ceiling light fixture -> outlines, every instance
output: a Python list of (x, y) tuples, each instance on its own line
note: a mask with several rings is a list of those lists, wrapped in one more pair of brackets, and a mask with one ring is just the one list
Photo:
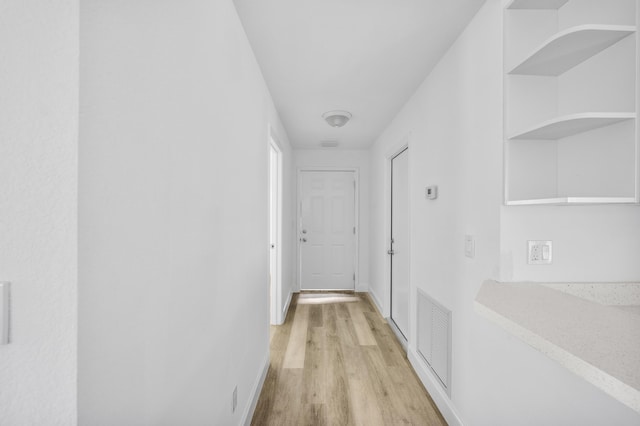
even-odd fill
[(334, 111), (325, 112), (322, 116), (327, 122), (330, 126), (338, 128), (344, 126), (352, 117), (351, 113), (346, 111), (336, 110)]

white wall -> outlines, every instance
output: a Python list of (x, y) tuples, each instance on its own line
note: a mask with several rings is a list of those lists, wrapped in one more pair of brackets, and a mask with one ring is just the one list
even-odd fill
[(0, 347), (0, 424), (7, 426), (30, 425), (76, 425), (77, 293), (77, 204), (78, 46), (78, 4), (77, 0), (35, 1), (7, 0), (0, 5), (0, 280), (12, 282), (11, 344)]
[[(410, 157), (411, 300), (409, 349), (415, 360), (416, 334), (415, 289), (420, 288), (453, 311), (453, 338), (452, 392), (451, 401), (430, 384), (430, 389), (453, 424), (459, 419), (466, 425), (638, 425), (639, 418), (637, 414), (478, 315), (473, 311), (473, 300), (483, 280), (501, 277), (501, 236), (515, 231), (501, 220), (502, 206), (502, 8), (499, 0), (488, 0), (463, 33), (376, 142), (372, 150), (371, 241), (371, 290), (388, 311), (388, 280), (385, 271), (386, 257), (385, 216), (386, 159), (408, 136)], [(476, 242), (476, 255), (474, 259), (464, 257), (464, 234), (474, 235)], [(611, 239), (620, 237), (633, 223), (628, 220), (600, 234)], [(435, 202), (424, 199), (424, 186), (439, 185), (439, 197)], [(599, 219), (595, 216), (584, 220), (577, 209), (578, 222), (595, 224)], [(416, 359), (417, 370), (428, 377), (424, 363)], [(614, 214), (617, 221), (626, 214), (626, 210)]]
[[(79, 422), (84, 425), (148, 424), (153, 425), (238, 424), (250, 401), (250, 395), (268, 360), (269, 326), (268, 215), (268, 130), (276, 116), (272, 102), (231, 0), (217, 1), (114, 1), (88, 0), (81, 4), (81, 109), (80, 132), (79, 245)], [(238, 385), (238, 409), (232, 415), (232, 390)], [(286, 134), (278, 134), (279, 141), (286, 143)]]
[[(506, 281), (574, 281), (583, 282), (640, 281), (640, 207), (624, 205), (602, 206), (538, 206), (502, 207), (502, 279)], [(553, 240), (553, 263), (549, 265), (527, 265), (527, 240)]]
[[(370, 228), (369, 213), (370, 175), (369, 171), (370, 165), (370, 150), (347, 150), (328, 148), (326, 149), (302, 149), (294, 150), (294, 166), (296, 171), (305, 168), (340, 168), (340, 167), (357, 169), (359, 178), (359, 207), (359, 262), (356, 291), (368, 291), (370, 265), (369, 261), (370, 243), (369, 234)], [(297, 248), (297, 234), (294, 229), (293, 244)], [(300, 289), (298, 271), (296, 273), (296, 288)], [(293, 189), (296, 195), (298, 190), (296, 184)], [(295, 212), (297, 221), (297, 210)]]

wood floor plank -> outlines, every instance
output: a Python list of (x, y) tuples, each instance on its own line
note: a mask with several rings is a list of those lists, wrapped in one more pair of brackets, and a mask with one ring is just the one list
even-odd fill
[(323, 322), (322, 305), (311, 305), (309, 309), (310, 310), (309, 315), (309, 327), (323, 327)]
[(269, 424), (269, 417), (273, 411), (279, 370), (277, 368), (269, 367), (262, 390), (260, 397), (256, 406), (255, 413), (261, 415), (255, 416), (252, 420), (252, 424)]
[(326, 413), (326, 406), (323, 404), (304, 404), (300, 418), (299, 425), (311, 426), (324, 426), (330, 424), (327, 420)]
[[(342, 425), (347, 425), (354, 424), (351, 413), (352, 405), (349, 398), (351, 394), (348, 382), (346, 371), (343, 351), (337, 331), (331, 333), (331, 328), (329, 325), (326, 337), (327, 351), (327, 365), (328, 369), (327, 378), (327, 388), (326, 403), (327, 417), (333, 421), (333, 424)], [(333, 323), (335, 326), (335, 319)]]
[(404, 352), (397, 342), (396, 338), (392, 333), (385, 321), (382, 320), (377, 313), (369, 312), (365, 312), (364, 315), (368, 323), (387, 366), (397, 366), (399, 361), (404, 357)]
[(326, 355), (325, 330), (321, 327), (309, 327), (303, 376), (305, 385), (302, 399), (303, 403), (310, 404), (321, 404), (325, 403), (327, 386), (326, 381), (327, 370)]
[(283, 368), (288, 369), (297, 368), (304, 369), (304, 364), (308, 326), (309, 312), (309, 305), (299, 305), (296, 310), (289, 338), (289, 342), (286, 351), (283, 364)]
[(418, 416), (414, 413), (406, 409), (405, 402), (408, 398), (413, 399), (413, 396), (398, 393), (389, 371), (378, 347), (367, 347), (363, 349), (367, 356), (367, 364), (370, 369), (370, 373), (373, 383), (373, 388), (381, 408), (381, 412), (386, 424), (400, 425), (403, 424), (425, 424), (425, 416)]
[(329, 304), (325, 305), (322, 305), (323, 309), (323, 315), (324, 325), (327, 337), (333, 336), (337, 336), (337, 326), (336, 322), (337, 320), (337, 316), (336, 309), (334, 304)]
[(356, 293), (357, 296), (359, 296), (363, 305), (363, 312), (365, 312), (378, 313), (377, 308), (374, 307), (370, 298), (368, 294), (366, 293)]
[(377, 343), (375, 339), (359, 305), (354, 303), (349, 303), (348, 308), (358, 339), (359, 345), (376, 345)]
[(424, 419), (425, 424), (432, 425), (446, 424), (446, 422), (437, 408), (429, 394), (419, 381), (416, 374), (411, 368), (407, 359), (407, 366), (392, 367), (388, 369), (391, 380), (397, 392), (404, 404), (406, 412), (411, 414), (412, 417), (419, 417)]
[(358, 374), (358, 359), (361, 354), (359, 350), (359, 345), (355, 330), (350, 320), (339, 318), (336, 320), (337, 332), (337, 338), (340, 345), (343, 356), (345, 372), (349, 378), (350, 377)]
[(335, 307), (337, 315), (338, 318), (343, 319), (348, 319), (350, 318), (350, 314), (348, 308), (349, 303), (342, 303), (340, 304), (336, 304)]
[(405, 354), (388, 325), (363, 294), (358, 294), (360, 301), (317, 301), (310, 304), (298, 304), (296, 296), (292, 300), (290, 314), (284, 324), (272, 330), (270, 367), (252, 421), (252, 425), (262, 426), (335, 425), (355, 426), (398, 425), (442, 426), (446, 423), (410, 365)]
[[(358, 345), (359, 343), (355, 328), (352, 320), (348, 310), (344, 305), (339, 305), (341, 306), (336, 306), (337, 317), (336, 318), (336, 323), (337, 331), (343, 345), (350, 345), (348, 346)], [(346, 316), (342, 315), (346, 312)]]
[[(302, 369), (282, 369), (279, 373), (275, 389), (266, 389), (263, 387), (251, 424), (256, 426), (271, 425), (294, 425), (298, 424), (302, 409), (302, 404), (300, 396), (300, 391), (302, 388)], [(270, 405), (270, 411), (262, 411), (258, 409), (265, 406), (261, 403), (265, 392), (269, 392), (273, 401)]]
[(384, 424), (376, 398), (372, 391), (371, 385), (368, 379), (356, 377), (349, 377), (349, 384), (351, 391), (350, 400), (352, 404), (352, 413), (354, 420), (354, 424), (358, 426), (375, 426), (377, 425), (384, 426)]

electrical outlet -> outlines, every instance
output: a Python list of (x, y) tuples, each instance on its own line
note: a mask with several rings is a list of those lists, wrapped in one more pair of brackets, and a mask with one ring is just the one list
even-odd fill
[(528, 243), (527, 260), (528, 264), (536, 265), (545, 264), (552, 264), (552, 241), (532, 241), (531, 239)]
[(233, 391), (232, 398), (232, 412), (235, 412), (237, 405), (237, 386), (235, 386)]

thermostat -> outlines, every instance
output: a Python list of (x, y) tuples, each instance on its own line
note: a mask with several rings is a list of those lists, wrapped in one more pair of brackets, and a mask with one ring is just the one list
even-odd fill
[(433, 200), (437, 198), (438, 191), (438, 187), (436, 186), (427, 186), (425, 190), (425, 194), (427, 199)]

